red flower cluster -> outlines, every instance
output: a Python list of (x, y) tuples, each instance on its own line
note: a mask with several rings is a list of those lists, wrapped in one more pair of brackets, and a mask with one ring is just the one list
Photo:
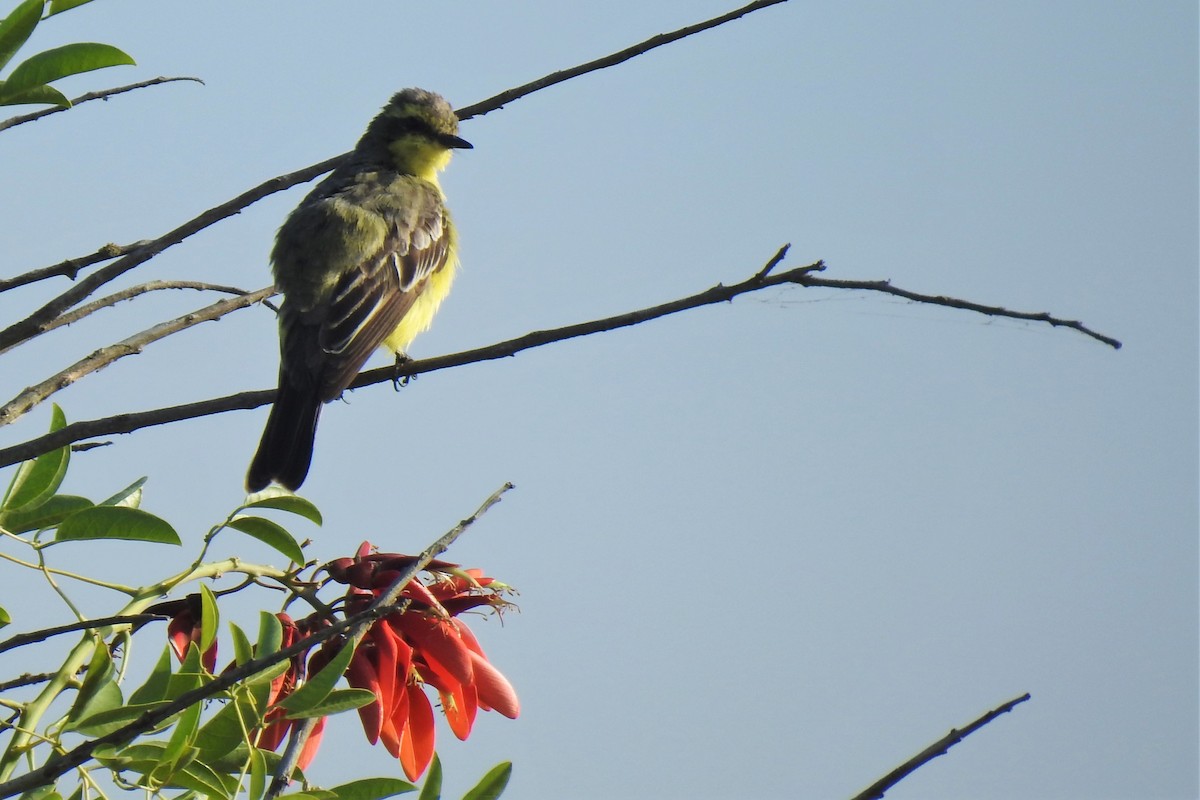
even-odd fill
[[(519, 715), (519, 701), (511, 684), (487, 659), (475, 636), (457, 615), (484, 606), (501, 610), (509, 605), (500, 595), (507, 587), (475, 569), (464, 570), (447, 562), (433, 561), (425, 570), (435, 577), (428, 584), (414, 578), (400, 595), (408, 605), (373, 624), (358, 645), (344, 677), (351, 686), (372, 691), (376, 700), (358, 710), (369, 743), (380, 742), (397, 759), (410, 780), (419, 780), (433, 757), (435, 741), (433, 709), (424, 686), (435, 688), (452, 732), (463, 741), (469, 736), (478, 710), (495, 710), (511, 719)], [(343, 611), (348, 616), (369, 607), (416, 558), (404, 555), (374, 553), (369, 543), (363, 543), (355, 557), (338, 559), (322, 567), (334, 581), (347, 585)], [(274, 706), (304, 683), (306, 675), (318, 673), (346, 643), (335, 636), (314, 653), (294, 655), (286, 671), (272, 680), (268, 703)], [(172, 646), (181, 661), (189, 644), (199, 638), (199, 610), (184, 602), (167, 628)], [(286, 739), (294, 721), (285, 718), (283, 708), (275, 707), (266, 714), (256, 746), (274, 751)], [(283, 626), (282, 647), (288, 647), (331, 622), (317, 613), (297, 622), (284, 613), (276, 615)], [(326, 722), (321, 718), (300, 753), (298, 766), (305, 770), (317, 752)], [(203, 657), (210, 672), (216, 657), (215, 644)]]
[[(508, 605), (498, 593), (506, 587), (478, 570), (463, 570), (444, 562), (433, 562), (427, 569), (437, 577), (428, 584), (413, 579), (401, 594), (409, 605), (374, 624), (357, 648), (346, 674), (349, 685), (371, 691), (377, 700), (359, 710), (366, 737), (373, 744), (381, 740), (388, 751), (399, 760), (409, 780), (417, 780), (426, 770), (434, 751), (434, 716), (424, 686), (435, 688), (452, 732), (461, 740), (468, 738), (478, 710), (495, 710), (511, 719), (519, 715), (519, 701), (509, 681), (490, 663), (468, 626), (456, 615), (482, 605), (499, 609)], [(352, 614), (370, 605), (416, 559), (405, 555), (373, 553), (365, 542), (354, 559), (340, 559), (325, 566), (332, 579), (348, 585), (345, 613)]]

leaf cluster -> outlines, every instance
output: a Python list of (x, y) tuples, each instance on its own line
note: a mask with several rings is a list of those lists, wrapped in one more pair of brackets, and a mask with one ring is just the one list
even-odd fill
[[(16, 713), (8, 723), (0, 723), (0, 737), (9, 737), (0, 761), (0, 798), (16, 793), (5, 789), (17, 766), (48, 745), (46, 766), (81, 741), (103, 739), (76, 771), (80, 778), (70, 800), (108, 797), (101, 784), (173, 799), (214, 798), (258, 800), (271, 797), (272, 776), (280, 767), (281, 755), (257, 745), (269, 712), (294, 720), (319, 718), (359, 708), (375, 700), (371, 691), (337, 688), (355, 648), (345, 646), (324, 667), (281, 701), (273, 686), (289, 667), (280, 620), (275, 614), (262, 611), (254, 638), (231, 620), (226, 626), (235, 657), (229, 668), (245, 668), (245, 679), (218, 683), (218, 676), (205, 667), (204, 654), (215, 647), (221, 625), (217, 593), (202, 582), (194, 596), (199, 631), (176, 666), (170, 645), (163, 648), (147, 679), (127, 694), (124, 678), (133, 636), (149, 620), (175, 616), (189, 604), (181, 600), (154, 603), (185, 584), (239, 572), (248, 579), (230, 592), (247, 588), (263, 577), (276, 581), (298, 598), (314, 586), (298, 577), (307, 564), (299, 541), (284, 525), (249, 511), (276, 510), (321, 525), (322, 515), (308, 500), (276, 489), (253, 495), (205, 535), (200, 556), (186, 571), (143, 587), (126, 587), (48, 568), (42, 555), (47, 547), (73, 541), (103, 539), (181, 545), (181, 537), (166, 520), (139, 509), (145, 479), (139, 479), (100, 503), (60, 492), (72, 457), (66, 445), (19, 465), (0, 503), (0, 535), (34, 548), (40, 563), (24, 565), (94, 583), (130, 596), (117, 616), (21, 635), (0, 643), (0, 650), (12, 649), (70, 631), (83, 634), (57, 670), (44, 676), (43, 689), (30, 701), (0, 696), (0, 703)], [(217, 534), (234, 529), (274, 548), (292, 562), (286, 571), (235, 560), (207, 563), (203, 557)], [(361, 780), (329, 790), (309, 787), (287, 796), (322, 800), (375, 800), (418, 789), (412, 783), (387, 777)], [(466, 798), (498, 798), (512, 769), (506, 762), (491, 770)], [(29, 800), (62, 800), (57, 778), (21, 794)], [(432, 800), (440, 797), (441, 766), (431, 770), (420, 796)], [(66, 425), (64, 412), (55, 406), (50, 430)], [(0, 627), (11, 620), (0, 607)], [(305, 780), (302, 770), (294, 769), (292, 778)]]

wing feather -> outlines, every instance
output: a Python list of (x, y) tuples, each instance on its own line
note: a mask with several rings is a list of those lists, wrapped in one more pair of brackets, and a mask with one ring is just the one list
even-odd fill
[(444, 266), (448, 259), (450, 245), (442, 204), (433, 202), (411, 225), (403, 225), (403, 219), (395, 219), (381, 249), (344, 274), (335, 286), (320, 326), (318, 343), (324, 361), (319, 380), (322, 399), (327, 401), (338, 397), (355, 377), (368, 358), (397, 327), (425, 288), (429, 276)]

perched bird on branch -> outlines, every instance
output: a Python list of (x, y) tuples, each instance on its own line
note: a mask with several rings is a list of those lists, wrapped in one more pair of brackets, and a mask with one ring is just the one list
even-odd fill
[(314, 189), (287, 218), (278, 232), (271, 257), (276, 284), (284, 298), (279, 314), (280, 362), (277, 395), (246, 481), (248, 491), (260, 491), (273, 481), (295, 491), (309, 472), (320, 406), (340, 396), (375, 349), (384, 346), (402, 358), (411, 341), (428, 327), (451, 286), (457, 264), (456, 235), (436, 174), (447, 166), (453, 150), (473, 146), (457, 135), (459, 121), (448, 102), (438, 95), (417, 88), (399, 91), (371, 122), (349, 158)]

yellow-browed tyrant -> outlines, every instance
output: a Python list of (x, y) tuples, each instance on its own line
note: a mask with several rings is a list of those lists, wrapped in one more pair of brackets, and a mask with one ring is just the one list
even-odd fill
[(456, 235), (436, 174), (448, 164), (453, 149), (472, 147), (458, 136), (458, 118), (443, 97), (417, 88), (398, 92), (369, 125), (347, 161), (324, 180), (291, 213), (278, 232), (271, 257), (276, 285), (285, 297), (279, 312), (280, 364), (277, 396), (246, 479), (248, 491), (260, 491), (273, 481), (295, 491), (304, 481), (310, 466), (320, 406), (340, 396), (374, 350), (383, 345), (400, 357), (417, 334), (426, 329), (450, 288), (457, 264)]

